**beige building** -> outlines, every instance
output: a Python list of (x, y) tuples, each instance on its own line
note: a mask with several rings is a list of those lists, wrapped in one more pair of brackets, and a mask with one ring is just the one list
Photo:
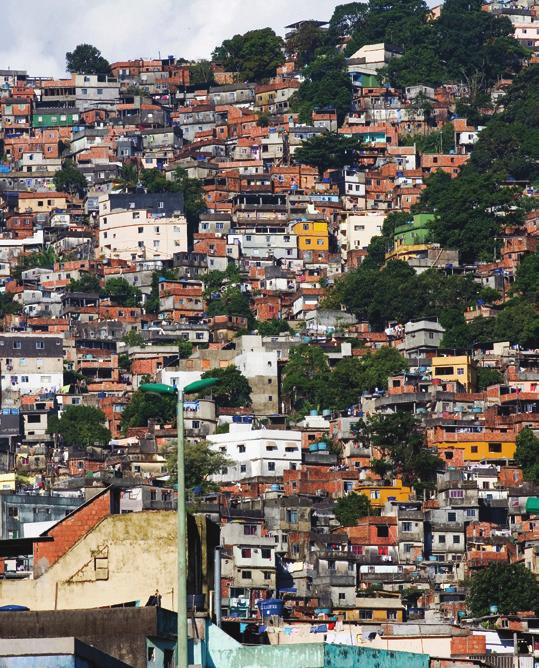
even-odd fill
[(339, 225), (338, 240), (343, 258), (345, 261), (348, 252), (353, 250), (366, 249), (374, 236), (381, 235), (385, 215), (378, 212), (368, 211), (349, 213), (346, 217)]
[(128, 260), (171, 260), (174, 253), (187, 251), (187, 224), (183, 211), (183, 199), (180, 193), (135, 193), (133, 194), (109, 194), (99, 197), (99, 255), (108, 258), (118, 258)]
[(176, 574), (176, 514), (169, 511), (149, 511), (108, 516), (82, 538), (41, 575), (32, 579), (20, 580), (0, 579), (0, 601), (14, 601), (33, 610), (73, 609), (102, 607), (137, 600), (143, 605), (157, 588), (161, 594), (163, 606), (172, 609), (176, 608), (174, 591)]

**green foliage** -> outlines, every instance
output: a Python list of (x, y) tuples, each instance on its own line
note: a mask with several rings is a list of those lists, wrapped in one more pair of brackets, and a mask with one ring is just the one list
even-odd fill
[(167, 395), (148, 393), (144, 393), (140, 391), (136, 391), (132, 395), (129, 403), (123, 411), (121, 425), (124, 432), (130, 427), (146, 427), (149, 419), (153, 419), (159, 424), (175, 422), (176, 412), (176, 397), (172, 395)]
[(368, 7), (363, 16), (359, 15), (349, 43), (346, 49), (346, 55), (350, 56), (362, 46), (366, 44), (385, 42), (386, 44), (397, 45), (406, 49), (413, 46), (421, 37), (427, 28), (428, 8), (424, 0), (369, 0)]
[(200, 84), (204, 84), (208, 86), (211, 86), (215, 84), (214, 76), (211, 61), (205, 59), (201, 59), (189, 67), (190, 80), (190, 84), (195, 85)]
[(142, 334), (138, 331), (134, 330), (130, 330), (123, 336), (122, 340), (127, 346), (132, 347), (145, 347), (145, 340)]
[[(209, 443), (204, 441), (193, 443), (186, 443), (184, 452), (185, 474), (185, 491), (196, 489), (198, 493), (207, 493), (218, 490), (219, 486), (207, 479), (216, 474), (223, 468), (231, 464), (231, 461), (222, 453), (213, 449)], [(173, 483), (177, 483), (177, 452), (176, 447), (172, 447), (167, 457), (167, 468)]]
[(524, 479), (539, 485), (539, 439), (530, 428), (527, 427), (520, 432), (517, 437), (516, 441), (515, 462), (522, 468)]
[(191, 341), (183, 339), (181, 339), (177, 342), (178, 348), (179, 359), (184, 359), (188, 358), (192, 355), (193, 349), (193, 345)]
[(417, 151), (422, 154), (441, 153), (447, 153), (454, 149), (454, 143), (455, 139), (454, 132), (454, 128), (452, 123), (446, 123), (441, 129), (425, 134), (413, 134), (407, 135), (400, 140), (400, 145), (411, 146), (416, 145)]
[(250, 301), (249, 296), (245, 293), (237, 286), (231, 286), (225, 288), (221, 293), (220, 297), (209, 302), (207, 312), (209, 316), (221, 315), (238, 316), (247, 318), (248, 322), (248, 329), (252, 329), (254, 322), (254, 318), (250, 306)]
[(501, 182), (519, 179), (536, 180), (539, 176), (539, 96), (539, 65), (532, 64), (516, 77), (505, 98), (503, 112), (491, 121), (481, 133), (473, 149), (470, 162), (464, 166), (457, 178), (453, 179), (447, 174), (439, 172), (432, 175), (427, 180), (427, 188), (423, 191), (419, 206), (421, 210), (436, 212), (432, 229), (433, 240), (445, 247), (459, 249), (462, 262), (470, 263), (476, 260), (491, 260), (496, 249), (496, 240), (503, 225), (520, 225), (528, 203), (521, 195), (521, 186), (508, 187)]
[(311, 122), (311, 116), (313, 111), (320, 108), (336, 109), (338, 122), (341, 123), (350, 109), (352, 98), (352, 83), (346, 70), (344, 58), (339, 54), (323, 54), (315, 58), (303, 71), (304, 80), (298, 90), (291, 98), (291, 110), (299, 113), (300, 120), (307, 123)]
[(335, 505), (334, 512), (336, 518), (342, 527), (354, 526), (357, 524), (357, 520), (363, 517), (368, 516), (372, 513), (371, 505), (369, 500), (365, 495), (352, 493), (338, 499)]
[(302, 68), (310, 63), (314, 58), (317, 52), (327, 46), (328, 42), (328, 35), (327, 31), (323, 30), (313, 22), (307, 21), (302, 24), (299, 29), (292, 33), (286, 41), (285, 48), (288, 57), (295, 57), (296, 61), (296, 65), (298, 69)]
[(142, 297), (142, 295), (139, 289), (132, 286), (126, 279), (119, 277), (107, 279), (103, 289), (103, 295), (109, 298), (116, 306), (133, 307), (140, 306)]
[(392, 475), (401, 477), (404, 483), (418, 488), (431, 487), (435, 484), (436, 476), (436, 470), (441, 468), (442, 464), (438, 457), (425, 447), (424, 434), (420, 424), (412, 414), (401, 412), (386, 414), (375, 414), (370, 417), (367, 423), (360, 424), (363, 434), (363, 439), (368, 441), (380, 451), (385, 467), (390, 463)]
[(12, 277), (19, 281), (20, 281), (22, 272), (30, 269), (37, 268), (53, 269), (54, 263), (56, 260), (56, 255), (53, 246), (48, 246), (41, 251), (20, 255), (17, 257), (17, 265), (12, 270)]
[(13, 300), (13, 295), (9, 293), (5, 292), (0, 292), (0, 318), (2, 318), (6, 315), (11, 314), (17, 314), (21, 312), (22, 306), (18, 303)]
[(147, 313), (158, 314), (160, 306), (159, 291), (159, 282), (160, 278), (171, 280), (177, 280), (178, 278), (177, 270), (164, 268), (160, 270), (152, 272), (151, 289), (150, 294), (145, 303), (145, 309)]
[(490, 605), (496, 605), (500, 614), (508, 614), (526, 610), (537, 612), (539, 608), (539, 585), (534, 575), (522, 564), (492, 564), (486, 568), (482, 569), (472, 576), (467, 605), (474, 616), (484, 616), (490, 614)]
[(283, 41), (270, 27), (256, 30), (249, 31), (243, 35), (236, 34), (231, 38), (223, 41), (221, 45), (215, 48), (212, 54), (212, 61), (223, 65), (226, 70), (239, 73), (240, 80), (261, 82), (275, 75), (275, 69), (284, 62), (283, 47)]
[(137, 163), (134, 161), (127, 161), (122, 164), (120, 171), (119, 178), (116, 183), (123, 191), (130, 192), (134, 191), (139, 181), (139, 171)]
[[(388, 38), (388, 33), (393, 29), (390, 23), (380, 29), (385, 32), (384, 39), (367, 41), (382, 41), (402, 45), (405, 49), (403, 57), (392, 60), (385, 71), (392, 84), (400, 87), (418, 84), (435, 86), (448, 81), (465, 81), (471, 89), (477, 85), (481, 90), (485, 90), (503, 76), (516, 72), (520, 68), (522, 59), (527, 53), (512, 36), (514, 31), (508, 18), (482, 11), (482, 0), (446, 0), (442, 7), (441, 14), (437, 20), (426, 22), (425, 6), (416, 8), (410, 13), (402, 8), (400, 14), (405, 23), (402, 37), (394, 33), (395, 39)], [(395, 15), (395, 25), (399, 24), (399, 14), (394, 7), (389, 10)], [(412, 3), (394, 2), (398, 5), (419, 5), (412, 0)]]
[(343, 37), (349, 36), (353, 33), (358, 31), (364, 24), (368, 9), (368, 5), (363, 2), (352, 2), (336, 6), (329, 23), (328, 32), (329, 38), (332, 44), (337, 45)]
[(334, 370), (330, 369), (326, 356), (319, 347), (306, 344), (301, 344), (291, 349), (288, 362), (284, 370), (283, 391), (288, 397), (294, 409), (305, 412), (311, 408), (323, 409), (328, 408), (342, 410), (357, 403), (360, 396), (364, 391), (387, 387), (387, 377), (408, 368), (406, 361), (395, 349), (385, 348), (361, 357), (345, 357), (336, 364)]
[(79, 195), (80, 197), (84, 196), (87, 189), (87, 183), (86, 179), (80, 170), (76, 167), (74, 162), (70, 160), (66, 160), (63, 164), (62, 168), (54, 174), (53, 180), (56, 191)]
[(330, 373), (329, 365), (326, 357), (320, 348), (306, 344), (301, 344), (290, 349), (289, 359), (285, 367), (282, 386), (283, 392), (289, 399), (293, 408), (300, 410), (310, 406), (320, 407), (325, 399)]
[(233, 365), (223, 368), (218, 368), (207, 371), (202, 374), (202, 378), (219, 378), (219, 383), (212, 387), (212, 395), (218, 407), (242, 407), (251, 405), (251, 387), (248, 381), (238, 368)]
[(261, 336), (277, 336), (284, 333), (290, 334), (292, 331), (289, 324), (286, 320), (275, 319), (271, 319), (266, 321), (257, 321), (255, 326)]
[(520, 295), (535, 305), (539, 305), (539, 250), (534, 253), (525, 255), (521, 261), (516, 273), (515, 280), (512, 287), (513, 292)]
[(100, 293), (101, 291), (100, 280), (98, 276), (91, 273), (85, 272), (81, 274), (80, 279), (71, 279), (66, 289), (69, 292)]
[(477, 385), (478, 391), (482, 391), (491, 386), (500, 384), (504, 382), (504, 378), (502, 373), (496, 369), (492, 368), (485, 367), (481, 367), (477, 369)]
[(65, 446), (74, 446), (82, 448), (94, 445), (105, 446), (110, 441), (111, 435), (109, 429), (104, 426), (105, 420), (105, 414), (99, 409), (89, 406), (77, 405), (79, 406), (69, 406), (64, 409), (61, 418), (49, 415), (47, 433), (52, 434), (59, 434), (62, 438)]
[(413, 318), (438, 316), (442, 320), (445, 314), (449, 314), (448, 321), (455, 317), (455, 310), (461, 317), (467, 306), (474, 304), (477, 299), (485, 295), (484, 289), (469, 276), (448, 276), (433, 268), (418, 275), (406, 262), (391, 259), (381, 271), (372, 260), (366, 261), (356, 269), (345, 274), (333, 287), (329, 292), (325, 303), (333, 306), (342, 305), (361, 321), (368, 321), (375, 330), (382, 330), (391, 320), (404, 323)]
[(304, 142), (294, 153), (294, 159), (297, 163), (306, 164), (317, 167), (321, 175), (329, 168), (337, 169), (348, 165), (355, 164), (357, 153), (362, 148), (362, 140), (347, 136), (337, 133), (331, 132), (316, 135)]
[(83, 74), (110, 74), (110, 64), (101, 54), (100, 50), (89, 44), (84, 43), (76, 46), (73, 52), (66, 52), (66, 68), (68, 72)]

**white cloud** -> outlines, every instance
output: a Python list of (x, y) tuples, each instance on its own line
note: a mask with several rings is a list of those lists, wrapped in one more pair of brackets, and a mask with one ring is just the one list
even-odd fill
[(45, 0), (1, 0), (2, 17), (0, 23), (0, 68), (27, 69), (30, 75), (59, 76), (65, 73), (65, 53), (83, 42), (94, 44), (109, 61), (143, 57), (148, 58), (173, 54), (177, 57), (192, 58), (208, 57), (215, 46), (234, 34), (269, 26), (282, 35), (286, 24), (308, 18), (329, 20), (336, 3), (329, 0), (182, 0)]

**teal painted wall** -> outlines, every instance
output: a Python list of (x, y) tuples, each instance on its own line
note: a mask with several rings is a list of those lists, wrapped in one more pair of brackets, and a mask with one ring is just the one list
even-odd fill
[(239, 649), (227, 650), (218, 650), (211, 653), (212, 661), (208, 664), (212, 668), (324, 668), (324, 645), (320, 643), (314, 644), (305, 644), (274, 646), (267, 645), (251, 646), (244, 646)]
[(325, 644), (325, 657), (324, 668), (429, 668), (429, 656), (425, 654), (417, 654), (408, 652), (379, 650), (374, 649), (341, 645)]

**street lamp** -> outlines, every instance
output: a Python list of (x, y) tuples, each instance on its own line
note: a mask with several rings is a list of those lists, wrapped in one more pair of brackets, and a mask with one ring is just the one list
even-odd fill
[(185, 489), (184, 434), (184, 395), (197, 393), (218, 383), (220, 379), (216, 378), (206, 378), (192, 383), (181, 389), (170, 385), (158, 383), (151, 383), (141, 384), (139, 389), (143, 392), (177, 396), (177, 486), (178, 490), (177, 499), (177, 549), (178, 555), (177, 570), (177, 667), (182, 668), (188, 668), (187, 595), (187, 558), (186, 545), (187, 535)]

